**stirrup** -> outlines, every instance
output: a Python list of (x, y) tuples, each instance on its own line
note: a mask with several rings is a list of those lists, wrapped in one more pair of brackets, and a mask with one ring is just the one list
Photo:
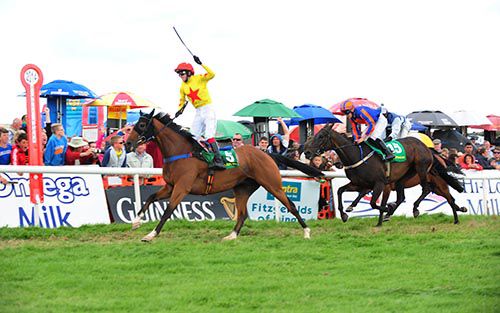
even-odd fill
[(222, 162), (220, 162), (212, 161), (214, 162), (210, 165), (209, 166), (210, 169), (217, 170), (225, 170), (226, 168)]

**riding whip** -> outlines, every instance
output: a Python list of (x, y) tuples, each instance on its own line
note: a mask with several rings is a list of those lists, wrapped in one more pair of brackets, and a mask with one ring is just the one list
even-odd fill
[(174, 119), (181, 115), (185, 109), (188, 103), (188, 101), (185, 101), (184, 105), (175, 113)]
[(176, 34), (181, 42), (192, 56), (194, 57), (194, 55), (184, 42), (180, 35), (179, 34), (176, 29), (174, 25), (173, 28)]

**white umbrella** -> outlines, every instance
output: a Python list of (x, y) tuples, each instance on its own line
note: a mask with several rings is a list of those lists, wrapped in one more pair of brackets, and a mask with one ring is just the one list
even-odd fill
[(459, 126), (482, 125), (489, 125), (493, 124), (491, 122), (486, 116), (479, 113), (472, 111), (460, 110), (454, 112), (450, 114), (448, 114), (458, 125)]

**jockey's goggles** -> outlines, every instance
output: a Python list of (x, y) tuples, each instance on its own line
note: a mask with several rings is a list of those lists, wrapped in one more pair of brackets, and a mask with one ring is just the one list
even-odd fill
[(188, 71), (179, 71), (177, 72), (179, 76), (187, 75), (188, 73)]

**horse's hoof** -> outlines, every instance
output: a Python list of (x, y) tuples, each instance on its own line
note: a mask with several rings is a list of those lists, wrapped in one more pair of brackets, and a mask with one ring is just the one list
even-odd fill
[(459, 224), (459, 221), (457, 220), (455, 221), (454, 222), (455, 225)]
[(389, 215), (393, 215), (394, 211), (395, 213), (396, 207), (396, 203), (389, 203), (387, 206)]
[(460, 211), (459, 209), (460, 212), (465, 212), (463, 213), (468, 212), (468, 209), (465, 207), (460, 207)]
[(132, 223), (132, 230), (136, 230), (137, 229), (141, 226), (141, 222), (140, 219), (138, 220), (135, 219)]
[(353, 207), (352, 206), (348, 206), (345, 210), (345, 212), (352, 212), (353, 211)]
[(348, 218), (349, 218), (347, 214), (343, 213), (341, 214), (341, 218), (344, 223), (347, 222)]
[(306, 227), (305, 229), (304, 227), (304, 239), (311, 239), (310, 232), (311, 232), (310, 228)]
[(237, 239), (237, 235), (236, 232), (232, 231), (234, 232), (232, 232), (227, 236), (223, 237), (222, 241), (223, 240), (224, 241), (233, 240)]
[(420, 213), (419, 210), (415, 209), (413, 212), (414, 219), (415, 218), (417, 218), (418, 217)]
[(383, 222), (387, 222), (390, 221), (391, 217), (391, 215), (387, 214), (386, 214), (383, 219)]
[(140, 240), (143, 242), (150, 242), (157, 236), (157, 232), (154, 230), (147, 235)]

